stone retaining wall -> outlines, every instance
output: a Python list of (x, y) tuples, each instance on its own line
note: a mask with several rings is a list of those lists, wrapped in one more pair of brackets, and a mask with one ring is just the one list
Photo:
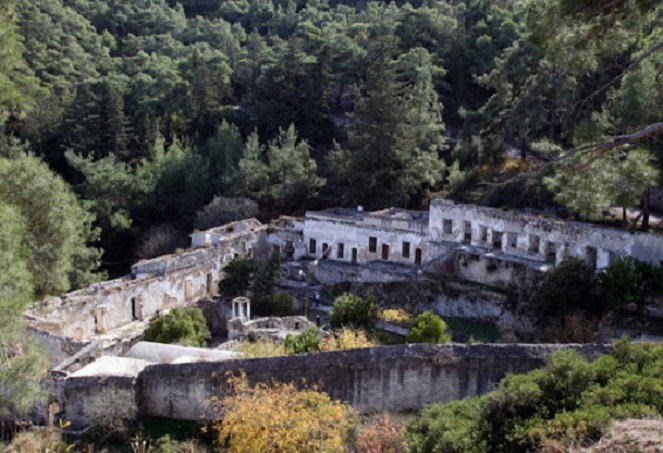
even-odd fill
[(95, 423), (110, 418), (131, 418), (143, 416), (156, 416), (176, 419), (197, 420), (210, 411), (210, 397), (224, 395), (226, 373), (244, 370), (252, 383), (269, 381), (320, 383), (322, 388), (334, 398), (346, 401), (362, 412), (414, 410), (435, 402), (445, 402), (489, 392), (508, 372), (523, 373), (542, 366), (550, 355), (557, 350), (572, 347), (589, 357), (595, 357), (609, 351), (610, 347), (601, 345), (462, 345), (458, 344), (436, 345), (422, 344), (381, 347), (294, 356), (221, 362), (153, 365), (143, 369), (131, 383), (124, 378), (110, 377), (68, 378), (64, 384), (61, 405), (65, 418), (78, 424)]

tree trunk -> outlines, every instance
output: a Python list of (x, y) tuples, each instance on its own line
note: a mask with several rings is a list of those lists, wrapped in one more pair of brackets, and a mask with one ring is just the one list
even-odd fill
[(554, 80), (557, 76), (556, 69), (557, 68), (553, 67), (553, 81), (552, 85), (551, 106), (549, 123), (548, 132), (548, 138), (550, 143), (554, 143), (555, 129), (555, 125), (557, 114), (557, 103), (556, 80)]
[(641, 231), (649, 231), (650, 203), (650, 190), (648, 187), (644, 192), (642, 199), (642, 218)]

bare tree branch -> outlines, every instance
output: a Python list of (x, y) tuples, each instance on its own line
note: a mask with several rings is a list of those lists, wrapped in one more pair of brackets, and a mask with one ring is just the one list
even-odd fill
[(660, 41), (641, 55), (635, 60), (630, 63), (625, 69), (611, 80), (600, 87), (583, 100), (578, 109), (578, 113), (594, 98), (602, 92), (614, 85), (627, 74), (637, 68), (641, 62), (648, 58), (655, 53), (663, 49), (663, 41)]
[(657, 122), (649, 125), (631, 134), (612, 137), (607, 137), (610, 141), (580, 146), (556, 158), (549, 161), (530, 171), (524, 172), (517, 175), (504, 181), (495, 183), (482, 183), (483, 185), (494, 186), (503, 186), (527, 178), (538, 175), (549, 168), (561, 162), (566, 161), (572, 157), (593, 154), (589, 162), (585, 164), (580, 168), (586, 167), (601, 157), (607, 152), (616, 148), (637, 142), (647, 137), (663, 131), (663, 122)]

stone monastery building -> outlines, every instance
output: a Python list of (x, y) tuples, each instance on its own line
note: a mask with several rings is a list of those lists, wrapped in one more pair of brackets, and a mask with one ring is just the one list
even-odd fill
[(428, 211), (409, 211), (391, 208), (375, 212), (340, 208), (305, 213), (305, 218), (282, 217), (265, 226), (253, 218), (191, 234), (191, 248), (182, 253), (139, 262), (133, 266), (131, 274), (119, 279), (104, 282), (49, 300), (46, 304), (31, 310), (27, 316), (32, 329), (53, 343), (55, 338), (68, 339), (69, 348), (80, 348), (93, 339), (104, 338), (124, 326), (145, 320), (171, 307), (190, 305), (202, 298), (215, 295), (225, 266), (235, 257), (251, 256), (265, 258), (275, 251), (280, 254), (291, 276), (296, 276), (298, 268), (313, 273), (321, 283), (331, 284), (343, 281), (365, 282), (370, 281), (381, 282), (414, 280), (423, 273), (445, 275), (513, 289), (524, 273), (541, 273), (558, 264), (566, 257), (579, 257), (597, 270), (605, 267), (620, 257), (630, 255), (642, 260), (659, 263), (663, 260), (663, 236), (605, 228), (583, 223), (563, 221), (519, 212), (433, 200)]

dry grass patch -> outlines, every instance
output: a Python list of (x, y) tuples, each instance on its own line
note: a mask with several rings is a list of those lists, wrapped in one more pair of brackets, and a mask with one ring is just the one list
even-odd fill
[(663, 452), (663, 419), (631, 419), (616, 422), (604, 437), (597, 443), (593, 446), (580, 451), (587, 453), (631, 453), (635, 452), (644, 453), (659, 453)]
[(276, 343), (268, 339), (262, 338), (257, 341), (252, 342), (246, 341), (241, 342), (233, 346), (231, 350), (242, 354), (246, 358), (255, 358), (274, 357), (287, 355), (284, 345), (281, 343)]

